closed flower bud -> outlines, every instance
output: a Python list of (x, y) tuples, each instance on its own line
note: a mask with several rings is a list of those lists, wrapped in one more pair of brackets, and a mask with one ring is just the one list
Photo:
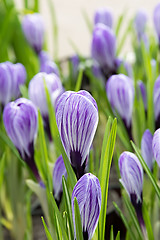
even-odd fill
[(54, 196), (57, 202), (60, 203), (61, 198), (63, 189), (62, 188), (62, 176), (67, 177), (67, 173), (64, 162), (62, 156), (61, 157), (60, 155), (55, 163), (53, 173), (53, 188)]
[(137, 33), (138, 40), (141, 40), (143, 34), (144, 34), (147, 21), (147, 13), (143, 10), (142, 9), (138, 11), (135, 17), (134, 22), (135, 29)]
[(95, 59), (97, 61), (100, 66), (106, 70), (106, 67), (108, 71), (111, 70), (113, 71), (115, 68), (115, 61), (116, 43), (116, 39), (114, 34), (112, 30), (108, 27), (101, 23), (96, 25), (93, 31), (92, 43), (91, 48), (91, 54), (94, 60)]
[(145, 84), (140, 80), (138, 82), (137, 80), (137, 85), (139, 88), (142, 98), (145, 110), (146, 112), (147, 108), (147, 96)]
[(102, 7), (96, 10), (98, 11), (95, 12), (94, 19), (94, 23), (95, 25), (99, 23), (102, 23), (110, 28), (112, 28), (113, 22), (113, 17), (112, 10), (108, 8), (104, 7)]
[(58, 77), (59, 75), (59, 71), (57, 66), (50, 58), (47, 53), (48, 52), (42, 51), (41, 51), (39, 55), (40, 65), (40, 72), (44, 72), (49, 74), (50, 73), (55, 73)]
[(80, 60), (78, 55), (75, 55), (70, 58), (72, 70), (73, 78), (75, 78), (76, 79), (78, 75), (79, 68)]
[(76, 196), (78, 202), (81, 219), (83, 234), (84, 239), (86, 239), (91, 240), (95, 231), (98, 222), (101, 206), (101, 190), (98, 178), (92, 174), (91, 173), (87, 173), (81, 177), (75, 186), (73, 190), (72, 197), (72, 213), (74, 225), (75, 238), (76, 240), (76, 229), (75, 225), (74, 206), (74, 199)]
[(132, 204), (135, 205), (139, 203), (137, 202), (142, 202), (142, 197), (143, 179), (143, 170), (141, 165), (136, 155), (130, 152), (124, 152), (120, 155), (119, 160), (119, 166), (121, 177), (120, 181), (123, 186), (127, 192), (130, 197)]
[(36, 52), (37, 53), (39, 53), (42, 49), (43, 44), (44, 40), (44, 23), (42, 17), (39, 13), (35, 13), (33, 14), (29, 14), (25, 15), (22, 22), (22, 26), (24, 34), (27, 40), (32, 47)]
[(35, 107), (31, 101), (24, 98), (20, 98), (13, 102), (8, 103), (5, 108), (3, 114), (3, 120), (6, 131), (9, 137), (19, 152), (22, 158), (29, 166), (32, 170), (38, 180), (40, 178), (39, 177), (37, 169), (34, 160), (34, 142), (37, 132), (37, 111)]
[(106, 85), (106, 90), (107, 96), (113, 110), (113, 111), (117, 111), (123, 120), (125, 125), (126, 125), (127, 129), (129, 132), (130, 138), (131, 136), (130, 130), (131, 126), (131, 123), (132, 113), (134, 98), (134, 89), (132, 80), (128, 77), (123, 74), (117, 74), (119, 75), (114, 75), (110, 77)]
[(156, 128), (157, 130), (160, 126), (160, 75), (155, 82), (154, 87), (153, 99), (154, 101), (154, 108), (155, 122)]
[(72, 165), (72, 166), (76, 173), (78, 178), (79, 178), (83, 175), (86, 164), (87, 159), (89, 152), (96, 130), (98, 122), (98, 110), (96, 102), (92, 96), (86, 91), (72, 92), (74, 91), (67, 91), (60, 96), (57, 102), (56, 113), (56, 118), (61, 140), (67, 155)]
[(152, 144), (152, 148), (154, 156), (155, 159), (159, 167), (160, 167), (160, 146), (159, 148), (160, 142), (160, 129), (157, 129), (154, 134), (153, 137)]
[(160, 3), (158, 3), (155, 8), (153, 13), (153, 17), (154, 25), (158, 39), (159, 45), (160, 43), (160, 23), (159, 25), (160, 19)]
[(142, 137), (141, 144), (141, 148), (142, 156), (150, 170), (154, 169), (153, 168), (154, 158), (152, 148), (152, 141), (153, 137), (149, 129), (145, 130), (145, 131)]

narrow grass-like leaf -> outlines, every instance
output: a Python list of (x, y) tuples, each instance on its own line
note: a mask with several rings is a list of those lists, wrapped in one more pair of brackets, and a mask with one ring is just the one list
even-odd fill
[(120, 231), (118, 231), (117, 235), (115, 240), (120, 240)]
[(117, 21), (116, 28), (115, 29), (115, 33), (116, 37), (118, 37), (122, 24), (125, 19), (125, 17), (126, 17), (124, 13), (120, 15)]
[(48, 240), (53, 240), (50, 233), (48, 228), (45, 222), (43, 217), (41, 217), (42, 221), (45, 231), (46, 235)]
[(78, 76), (78, 78), (76, 84), (75, 91), (78, 92), (80, 90), (83, 76), (83, 69), (80, 69)]
[(160, 201), (160, 189), (150, 171), (146, 163), (142, 157), (138, 149), (132, 141), (131, 142), (132, 146), (136, 153), (142, 166), (147, 174), (151, 182), (152, 183), (157, 195)]
[(155, 239), (153, 233), (153, 231), (151, 223), (150, 218), (147, 207), (144, 201), (143, 203), (143, 212), (144, 220), (148, 236), (148, 240), (154, 240)]
[(90, 34), (92, 34), (93, 30), (93, 25), (88, 16), (87, 11), (86, 13), (85, 9), (82, 10), (82, 15), (84, 19)]
[(5, 153), (4, 153), (1, 158), (0, 161), (0, 190), (3, 182), (4, 176), (5, 163), (6, 155)]
[(109, 178), (110, 170), (113, 154), (116, 137), (117, 123), (117, 119), (114, 119), (110, 133), (107, 143), (105, 147), (105, 152), (104, 156), (102, 160), (103, 168), (101, 173), (101, 177), (99, 174), (100, 179), (99, 177), (101, 187), (102, 195), (102, 202), (100, 215), (99, 222), (99, 239), (104, 239), (105, 233), (106, 211), (107, 209), (108, 187), (109, 183)]
[(114, 240), (114, 234), (113, 229), (113, 225), (111, 226), (110, 235), (110, 240)]
[(74, 210), (75, 218), (76, 232), (76, 240), (83, 240), (83, 236), (82, 229), (81, 219), (79, 209), (79, 207), (76, 197), (74, 199)]

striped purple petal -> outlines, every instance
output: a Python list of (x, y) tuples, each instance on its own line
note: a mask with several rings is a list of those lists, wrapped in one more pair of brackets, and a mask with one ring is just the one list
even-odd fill
[(145, 130), (145, 131), (142, 137), (141, 144), (141, 148), (142, 156), (150, 170), (152, 170), (154, 161), (154, 158), (152, 148), (152, 143), (153, 137), (149, 129)]
[(152, 149), (153, 151), (154, 157), (159, 167), (160, 167), (160, 129), (157, 129), (154, 134), (153, 136), (152, 145)]
[(155, 119), (157, 123), (156, 124), (157, 126), (160, 125), (160, 75), (155, 82), (154, 87), (154, 92), (153, 96), (154, 104), (154, 109)]
[(153, 19), (154, 25), (158, 39), (158, 40), (160, 44), (160, 3), (159, 3), (155, 6), (153, 14)]
[(92, 174), (91, 173), (87, 173), (81, 177), (75, 186), (73, 190), (72, 197), (72, 213), (74, 225), (75, 237), (76, 238), (75, 218), (74, 215), (74, 199), (76, 196), (79, 207), (81, 218), (84, 239), (92, 240), (91, 239), (94, 233), (98, 222), (101, 206), (101, 190), (98, 178)]
[(113, 14), (111, 9), (106, 7), (100, 7), (102, 8), (98, 8), (95, 13), (94, 18), (94, 23), (95, 25), (99, 23), (102, 23), (110, 28), (112, 28), (113, 24)]
[(119, 166), (121, 177), (120, 181), (123, 186), (132, 200), (133, 195), (134, 196), (136, 203), (141, 202), (142, 201), (142, 197), (143, 179), (143, 170), (141, 165), (136, 155), (130, 152), (124, 152), (120, 155), (119, 160)]
[(132, 112), (133, 108), (134, 96), (134, 89), (132, 80), (128, 77), (123, 74), (119, 74), (117, 75), (112, 75), (107, 82), (106, 87), (106, 91), (108, 99), (112, 107), (113, 111), (117, 111), (121, 117), (124, 121), (127, 127), (129, 127), (131, 124)]
[(12, 85), (13, 87), (12, 80), (12, 76), (10, 70), (8, 66), (8, 64), (4, 63), (0, 63), (0, 102), (4, 107), (12, 98)]
[(78, 170), (83, 164), (86, 160), (94, 137), (98, 122), (98, 110), (96, 102), (92, 96), (86, 91), (72, 92), (74, 91), (67, 91), (62, 94), (59, 98), (57, 102), (56, 113), (56, 118), (59, 131), (62, 142), (67, 155), (74, 168)]
[(64, 162), (62, 156), (61, 157), (60, 155), (55, 163), (53, 173), (53, 186), (54, 196), (57, 201), (60, 201), (61, 196), (62, 192), (62, 176), (67, 177), (67, 173)]

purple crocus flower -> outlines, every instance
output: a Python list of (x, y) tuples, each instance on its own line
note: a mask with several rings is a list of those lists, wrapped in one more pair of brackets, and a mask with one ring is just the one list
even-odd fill
[(67, 173), (64, 162), (62, 156), (63, 155), (59, 156), (56, 162), (55, 163), (53, 173), (53, 187), (54, 197), (59, 205), (59, 202), (60, 204), (63, 189), (62, 188), (62, 176), (67, 177)]
[(154, 104), (154, 108), (155, 122), (156, 128), (157, 130), (160, 126), (160, 75), (155, 82), (154, 87), (154, 92), (153, 96)]
[(73, 190), (72, 197), (72, 213), (74, 225), (75, 238), (76, 240), (76, 229), (75, 225), (74, 206), (74, 199), (76, 196), (79, 207), (81, 218), (83, 234), (84, 239), (91, 240), (96, 228), (98, 222), (101, 206), (101, 189), (99, 181), (97, 177), (90, 173), (86, 173), (88, 174), (83, 175), (78, 181)]
[(158, 39), (158, 42), (160, 46), (160, 3), (158, 3), (154, 9), (153, 16), (154, 25)]
[(9, 137), (19, 152), (19, 153), (22, 158), (28, 165), (34, 173), (37, 180), (41, 180), (40, 179), (37, 168), (34, 161), (34, 141), (36, 137), (37, 131), (37, 111), (35, 107), (31, 101), (27, 99), (23, 98), (20, 98), (13, 102), (8, 103), (4, 109), (3, 116), (3, 120), (6, 131)]
[(76, 79), (78, 75), (79, 68), (80, 60), (78, 55), (75, 55), (70, 58), (72, 68), (73, 78), (75, 78)]
[(5, 63), (0, 63), (0, 102), (2, 105), (3, 108), (12, 98), (12, 78), (10, 70), (7, 64)]
[(57, 65), (56, 66), (55, 62), (52, 61), (47, 53), (48, 52), (42, 51), (39, 53), (40, 67), (40, 72), (44, 72), (49, 74), (50, 73), (55, 73), (58, 77), (59, 75), (59, 71)]
[(33, 14), (29, 14), (25, 15), (22, 22), (22, 26), (24, 34), (26, 38), (29, 43), (33, 48), (36, 52), (37, 53), (39, 53), (42, 49), (43, 44), (44, 40), (44, 23), (42, 17), (39, 13), (35, 13)]
[(147, 110), (147, 96), (145, 84), (140, 80), (138, 81), (137, 82), (137, 86), (138, 86), (142, 97), (145, 110), (146, 112)]
[(111, 72), (115, 72), (116, 71), (115, 67), (115, 63), (116, 45), (116, 38), (112, 30), (108, 27), (103, 24), (100, 23), (96, 25), (93, 31), (93, 34), (91, 48), (91, 54), (93, 59), (98, 62), (98, 63), (102, 69), (105, 75), (108, 75), (110, 71)]
[(160, 167), (160, 146), (159, 148), (160, 144), (160, 129), (157, 129), (154, 134), (153, 137), (152, 144), (152, 148), (154, 156), (155, 159), (159, 167)]
[(141, 144), (141, 148), (142, 156), (150, 170), (154, 169), (153, 168), (154, 158), (152, 148), (152, 143), (153, 137), (149, 129), (145, 130), (145, 131), (142, 137)]
[(100, 79), (102, 83), (105, 83), (105, 78), (98, 63), (94, 61), (93, 63), (92, 70), (93, 74), (96, 78)]
[(147, 21), (148, 17), (147, 19), (147, 14), (145, 10), (141, 9), (136, 13), (136, 15), (134, 21), (134, 26), (137, 33), (138, 40), (140, 41), (145, 31), (145, 29)]
[(86, 91), (72, 92), (74, 91), (67, 91), (62, 94), (59, 98), (57, 102), (56, 113), (56, 118), (61, 140), (67, 155), (78, 178), (79, 178), (84, 174), (84, 170), (86, 165), (89, 152), (96, 130), (98, 122), (98, 110), (96, 102), (92, 96)]
[(123, 74), (117, 74), (119, 75), (115, 75), (111, 76), (106, 84), (106, 90), (107, 96), (113, 110), (113, 111), (117, 111), (123, 120), (126, 127), (128, 131), (130, 138), (132, 138), (131, 129), (131, 123), (132, 113), (134, 98), (134, 89), (132, 80), (128, 77)]
[(100, 7), (102, 8), (97, 9), (94, 16), (94, 23), (95, 25), (99, 23), (102, 23), (110, 28), (112, 28), (113, 22), (113, 17), (112, 10), (108, 8), (104, 7)]
[(44, 127), (45, 127), (49, 137), (50, 137), (51, 140), (51, 135), (49, 125), (48, 109), (45, 91), (44, 85), (44, 81), (45, 81), (49, 92), (51, 97), (51, 99), (53, 106), (55, 106), (57, 99), (64, 90), (62, 86), (61, 80), (59, 78), (56, 74), (52, 73), (53, 74), (49, 74), (42, 72), (44, 73), (40, 73), (36, 74), (30, 82), (28, 92), (29, 90), (29, 97), (34, 104), (39, 108), (43, 118), (44, 122)]

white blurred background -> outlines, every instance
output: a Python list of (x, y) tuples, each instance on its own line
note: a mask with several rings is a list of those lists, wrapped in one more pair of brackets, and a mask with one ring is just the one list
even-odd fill
[[(70, 38), (75, 44), (78, 48), (79, 52), (86, 56), (90, 54), (91, 35), (88, 30), (82, 13), (83, 9), (87, 13), (90, 20), (93, 21), (94, 11), (99, 7), (105, 6), (110, 7), (113, 11), (113, 15), (116, 23), (117, 18), (122, 12), (126, 12), (127, 15), (125, 24), (127, 24), (127, 20), (134, 16), (137, 10), (141, 8), (145, 9), (148, 14), (149, 24), (152, 25), (152, 16), (153, 10), (158, 1), (154, 0), (108, 0), (52, 0), (55, 8), (58, 25), (58, 29), (59, 33), (58, 37), (59, 43), (58, 55), (60, 58), (68, 56), (74, 54), (74, 50), (69, 41)], [(40, 11), (43, 15), (46, 28), (46, 34), (48, 46), (48, 50), (51, 56), (53, 55), (54, 47), (52, 25), (52, 19), (50, 14), (50, 10), (48, 4), (48, 0), (40, 0)], [(17, 5), (18, 9), (22, 9), (22, 0), (15, 0)], [(124, 48), (129, 49), (129, 44)]]

